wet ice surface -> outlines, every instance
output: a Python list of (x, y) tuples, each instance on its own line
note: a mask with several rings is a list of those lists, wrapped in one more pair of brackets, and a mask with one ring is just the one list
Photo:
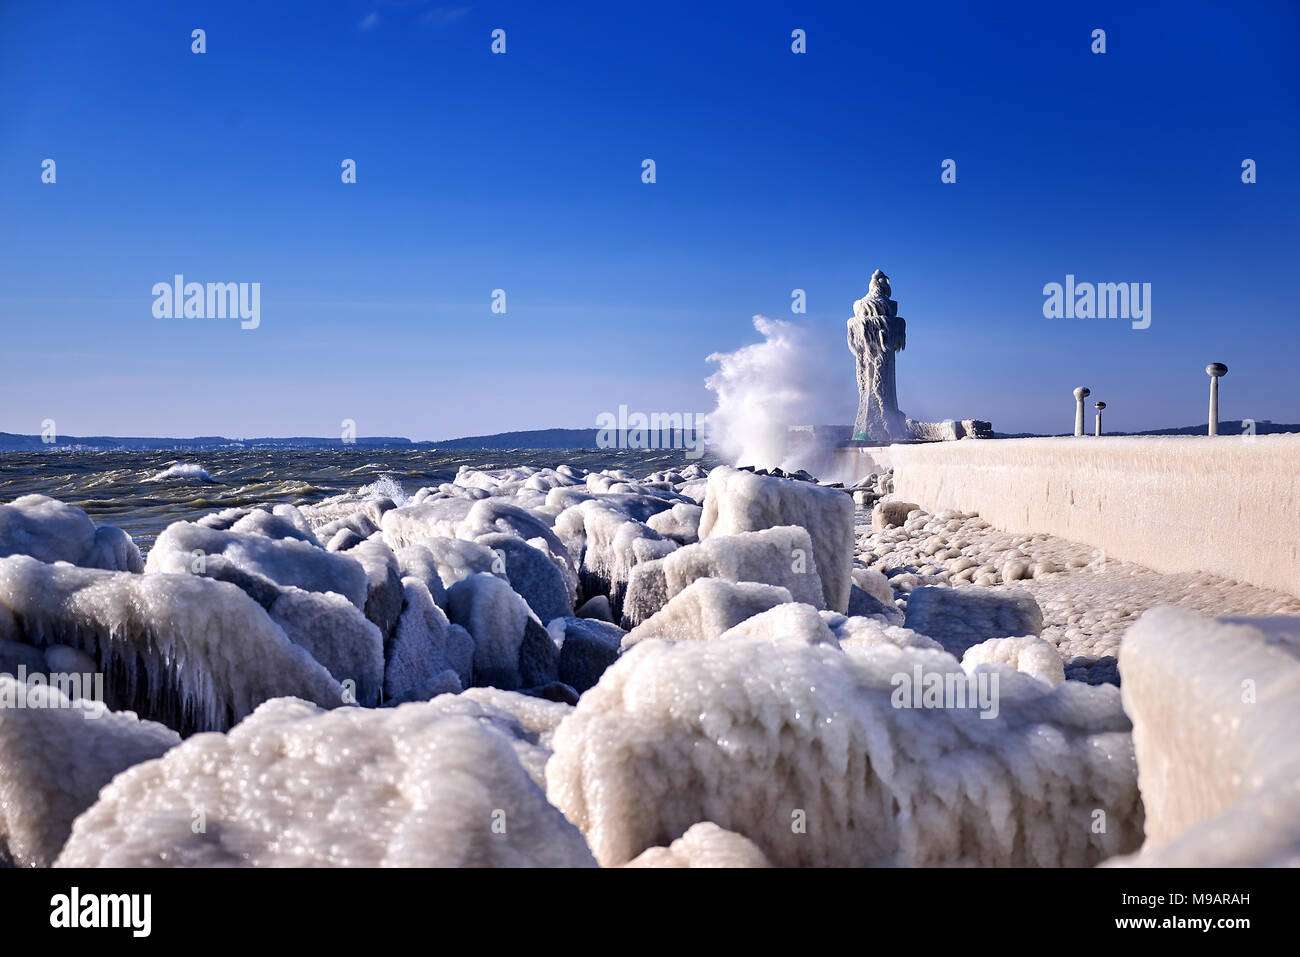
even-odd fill
[(857, 541), (855, 557), (860, 562), (885, 574), (901, 604), (914, 588), (928, 585), (968, 588), (974, 585), (998, 590), (1021, 589), (1034, 597), (1044, 613), (1042, 637), (1058, 647), (1068, 678), (1096, 683), (1118, 681), (1116, 662), (1123, 633), (1144, 611), (1158, 605), (1174, 605), (1208, 615), (1300, 615), (1300, 598), (1201, 572), (1166, 574), (1129, 562), (1119, 561), (1090, 546), (1044, 534), (1014, 534), (995, 529), (971, 512), (913, 513), (901, 526), (873, 531), (871, 509), (858, 508), (855, 518)]

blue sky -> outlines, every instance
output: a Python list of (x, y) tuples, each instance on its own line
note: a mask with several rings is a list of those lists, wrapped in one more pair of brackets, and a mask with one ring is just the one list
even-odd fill
[[(1107, 428), (1134, 429), (1204, 422), (1208, 361), (1227, 362), (1222, 417), (1300, 422), (1300, 315), (1294, 294), (1300, 251), (1300, 14), (1295, 3), (725, 4), (513, 4), (382, 2), (57, 3), (3, 0), (0, 20), (0, 430), (34, 433), (51, 417), (62, 435), (334, 435), (345, 417), (362, 433), (429, 439), (514, 429), (593, 426), (601, 410), (708, 411), (706, 355), (756, 340), (750, 317), (798, 318), (835, 343), (873, 268), (889, 272), (910, 335), (898, 365), (900, 406), (913, 418), (982, 417), (1002, 431), (1069, 429), (1077, 383), (1108, 401)], [(189, 280), (261, 282), (261, 325), (153, 317), (151, 286), (180, 272)], [(1152, 283), (1152, 324), (1043, 318), (1043, 286), (1070, 273), (1085, 281)], [(791, 289), (807, 290), (807, 316), (790, 315)], [(827, 378), (852, 383), (848, 349)], [(340, 183), (342, 159), (357, 160), (357, 184)], [(506, 29), (507, 54), (490, 53), (492, 29)], [(1106, 29), (1107, 53), (1090, 53), (1092, 29)], [(1242, 159), (1258, 162), (1258, 183), (1241, 183)], [(494, 288), (507, 290), (507, 314), (489, 311)], [(807, 54), (790, 52), (792, 29), (807, 31)], [(193, 28), (206, 29), (207, 53), (190, 53)], [(940, 183), (943, 159), (957, 160), (957, 183)], [(56, 159), (57, 183), (41, 183), (41, 161)], [(656, 160), (657, 183), (641, 183), (642, 159)]]

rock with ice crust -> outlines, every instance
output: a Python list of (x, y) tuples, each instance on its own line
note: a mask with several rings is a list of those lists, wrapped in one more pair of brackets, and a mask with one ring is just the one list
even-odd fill
[(679, 838), (666, 847), (649, 848), (623, 866), (631, 868), (766, 868), (771, 866), (763, 854), (752, 842), (740, 835), (723, 829), (710, 822), (702, 822), (691, 827)]
[(1004, 589), (992, 591), (936, 586), (914, 588), (909, 595), (904, 626), (939, 641), (949, 653), (959, 657), (969, 648), (990, 638), (1036, 636), (1041, 634), (1043, 626), (1042, 611), (1033, 597), (1025, 591)]
[(343, 687), (305, 649), (294, 644), (258, 604), (233, 585), (194, 575), (134, 574), (45, 564), (23, 555), (0, 559), (0, 607), (14, 624), (9, 639), (40, 647), (56, 644), (71, 646), (92, 656), (105, 676), (105, 699), (113, 709), (131, 710), (183, 732), (227, 729), (268, 698), (291, 694), (331, 708), (344, 702)]
[(659, 611), (626, 634), (620, 646), (624, 651), (647, 639), (658, 638), (673, 641), (712, 640), (750, 617), (792, 600), (790, 592), (782, 587), (751, 582), (735, 583), (706, 577), (696, 581), (680, 592)]
[(828, 609), (844, 613), (849, 602), (854, 540), (854, 504), (852, 498), (841, 490), (822, 487), (811, 483), (771, 477), (720, 465), (710, 472), (699, 532), (701, 542), (711, 537), (758, 531), (778, 526), (798, 525), (806, 529), (811, 541), (813, 559), (821, 579), (825, 604)]
[[(521, 762), (521, 755), (545, 756), (545, 752), (513, 716), (499, 709), (454, 695), (388, 709), (341, 708), (327, 713), (294, 698), (271, 701), (225, 735), (196, 735), (158, 760), (135, 766), (112, 781), (95, 804), (77, 820), (56, 867), (208, 866), (557, 866), (592, 866), (594, 862), (579, 831), (554, 808)], [(203, 810), (205, 827), (197, 833), (193, 825), (197, 809)]]
[[(1129, 722), (1121, 709), (1118, 689), (1067, 682), (1055, 688), (997, 665), (998, 686), (978, 707), (954, 707), (963, 688), (967, 705), (982, 699), (955, 659), (943, 652), (882, 646), (851, 650), (797, 640), (732, 639), (709, 642), (645, 642), (620, 658), (557, 728), (547, 772), (548, 796), (584, 833), (598, 861), (607, 866), (624, 864), (649, 848), (670, 844), (697, 822), (708, 821), (750, 839), (775, 866), (1090, 866), (1140, 844), (1142, 820)], [(902, 682), (921, 672), (923, 688), (935, 682), (943, 693), (933, 707), (897, 707)], [(1107, 826), (1102, 834), (1093, 826), (1097, 809), (1105, 810)]]
[(969, 674), (973, 674), (978, 666), (988, 664), (1003, 664), (1043, 681), (1052, 687), (1065, 681), (1064, 666), (1055, 646), (1044, 639), (1029, 635), (1017, 637), (993, 638), (967, 648), (961, 660), (962, 668)]
[(44, 562), (65, 561), (78, 566), (117, 571), (142, 572), (145, 565), (140, 551), (125, 532), (114, 526), (97, 527), (84, 511), (46, 496), (35, 494), (19, 497), (9, 504), (0, 506), (0, 557), (11, 555), (28, 555)]
[(368, 592), (367, 575), (361, 564), (347, 554), (331, 552), (298, 539), (273, 539), (260, 534), (207, 528), (196, 523), (176, 522), (169, 526), (157, 539), (145, 565), (145, 572), (203, 575), (242, 584), (240, 572), (268, 579), (278, 585), (298, 587), (308, 591), (335, 592), (344, 596), (357, 607), (365, 609)]
[(162, 725), (140, 720), (131, 712), (110, 712), (97, 701), (69, 700), (57, 686), (21, 684), (7, 674), (0, 674), (0, 866), (43, 867), (51, 865), (67, 839), (75, 818), (94, 803), (101, 789), (124, 769), (158, 757), (181, 742), (179, 735)]
[(1119, 663), (1124, 707), (1133, 722), (1139, 786), (1146, 809), (1146, 840), (1140, 853), (1111, 863), (1144, 866), (1197, 867), (1300, 867), (1300, 754), (1294, 739), (1300, 724), (1300, 618), (1283, 616), (1206, 618), (1184, 609), (1162, 607), (1150, 610), (1128, 629), (1120, 648)]
[(713, 578), (734, 582), (758, 582), (788, 589), (794, 601), (814, 605), (817, 609), (825, 608), (823, 588), (807, 531), (798, 526), (784, 526), (733, 535), (717, 535), (674, 550), (663, 558), (638, 564), (631, 571), (624, 606), (624, 627), (634, 627), (658, 611), (667, 602), (696, 580)]

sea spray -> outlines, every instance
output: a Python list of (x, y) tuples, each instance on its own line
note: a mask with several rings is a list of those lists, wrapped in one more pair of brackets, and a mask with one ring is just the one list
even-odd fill
[(705, 382), (717, 397), (716, 408), (708, 416), (709, 441), (721, 456), (737, 465), (794, 470), (805, 469), (822, 478), (831, 477), (833, 455), (808, 440), (791, 439), (791, 426), (852, 423), (856, 404), (856, 390), (852, 366), (839, 327), (825, 323), (805, 323), (755, 316), (752, 323), (764, 340), (707, 358), (720, 366)]

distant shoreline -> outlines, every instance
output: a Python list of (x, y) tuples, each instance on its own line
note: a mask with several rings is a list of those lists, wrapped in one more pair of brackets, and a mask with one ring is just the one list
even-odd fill
[[(596, 450), (598, 429), (551, 429), (507, 432), (434, 441), (414, 441), (407, 438), (386, 436), (360, 437), (346, 444), (339, 438), (307, 437), (266, 437), (236, 439), (220, 436), (185, 438), (157, 437), (58, 436), (53, 443), (45, 442), (41, 436), (0, 432), (0, 452), (31, 451), (195, 451), (222, 450), (336, 450), (340, 449), (411, 450)], [(1106, 436), (1145, 436), (1206, 434), (1207, 424), (1133, 432), (1104, 432)], [(1255, 435), (1300, 432), (1300, 424), (1281, 424), (1258, 419), (1254, 424)], [(1243, 420), (1221, 420), (1220, 433), (1225, 436), (1244, 433)], [(995, 438), (1050, 437), (1039, 433), (995, 433)], [(674, 433), (663, 432), (659, 449), (673, 449)]]

